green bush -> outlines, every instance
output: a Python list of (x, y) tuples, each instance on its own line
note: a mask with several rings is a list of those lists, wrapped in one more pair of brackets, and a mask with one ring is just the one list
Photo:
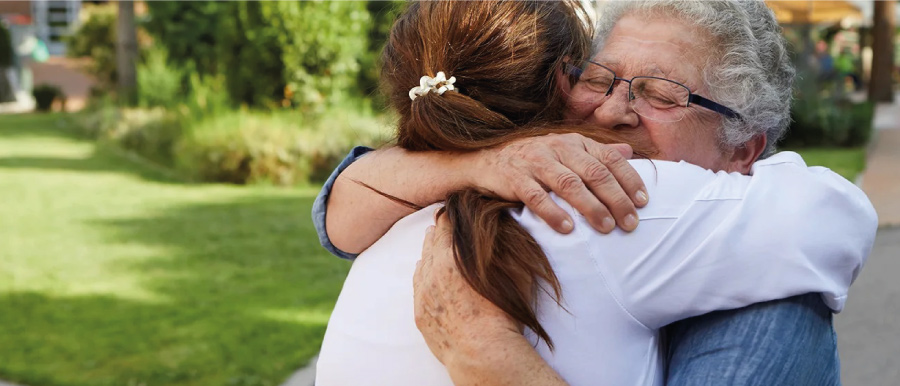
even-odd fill
[(73, 116), (72, 125), (79, 134), (107, 144), (111, 144), (135, 153), (158, 164), (173, 167), (173, 150), (175, 142), (181, 137), (185, 119), (180, 113), (162, 108), (135, 108), (125, 109), (117, 107), (112, 101), (104, 104), (92, 106), (89, 110), (81, 112)]
[(59, 100), (64, 102), (65, 96), (59, 87), (52, 85), (43, 84), (34, 87), (32, 93), (35, 99), (37, 110), (45, 112), (50, 110), (54, 101)]
[(107, 133), (107, 138), (123, 148), (134, 152), (156, 163), (170, 167), (174, 167), (173, 156), (173, 151), (176, 141), (181, 137), (183, 128), (183, 118), (162, 108), (152, 109), (126, 109), (121, 111), (121, 117), (114, 131)]
[(317, 177), (327, 175), (355, 144), (379, 145), (383, 143), (388, 135), (384, 122), (370, 116), (349, 114), (345, 111), (326, 114), (334, 119), (325, 119), (305, 127), (301, 126), (303, 119), (296, 113), (267, 113), (238, 111), (197, 122), (188, 129), (175, 148), (176, 164), (182, 172), (203, 181), (243, 184), (250, 183), (267, 183), (279, 185), (292, 185), (306, 182)]
[[(367, 2), (320, 1), (314, 2), (276, 2), (235, 1), (231, 2), (148, 2), (150, 17), (145, 25), (149, 33), (168, 50), (170, 63), (195, 69), (201, 76), (222, 75), (232, 102), (238, 105), (271, 109), (290, 106), (308, 112), (321, 113), (331, 106), (355, 99), (366, 98), (374, 83), (371, 72), (382, 43), (372, 44), (369, 38), (382, 39), (393, 18), (386, 5)], [(373, 23), (370, 12), (378, 12), (378, 23)], [(361, 65), (367, 66), (368, 72), (361, 76)]]
[(323, 180), (354, 145), (379, 146), (385, 144), (390, 135), (387, 119), (377, 117), (363, 106), (346, 106), (330, 111), (314, 121), (296, 112), (225, 111), (215, 114), (197, 114), (185, 104), (173, 109), (155, 108), (121, 109), (111, 102), (104, 104), (96, 104), (89, 109), (73, 116), (72, 123), (80, 134), (133, 152), (158, 164), (176, 169), (182, 175), (198, 181), (233, 183), (237, 184), (266, 183), (278, 185), (292, 185)]
[(326, 107), (338, 104), (350, 98), (350, 92), (360, 96), (357, 80), (361, 69), (360, 64), (369, 49), (368, 35), (372, 25), (371, 17), (365, 7), (365, 3), (332, 1), (328, 2), (263, 2), (271, 8), (270, 13), (281, 30), (278, 37), (283, 49), (284, 74), (291, 104), (305, 111), (321, 113)]
[(225, 9), (232, 6), (226, 2), (210, 1), (150, 1), (146, 3), (149, 16), (143, 25), (147, 32), (155, 38), (155, 43), (159, 44), (167, 50), (170, 62), (182, 68), (191, 68), (203, 75), (214, 75), (219, 73), (221, 32), (220, 24), (223, 19)]
[(164, 47), (152, 46), (146, 51), (142, 62), (138, 64), (137, 71), (138, 97), (139, 105), (146, 107), (171, 106), (184, 99), (185, 95), (182, 84), (186, 76), (185, 72), (182, 68), (168, 63), (168, 55)]
[(116, 6), (114, 2), (106, 5), (96, 5), (83, 8), (81, 12), (81, 21), (79, 26), (72, 34), (65, 38), (67, 55), (71, 57), (91, 57), (91, 64), (86, 70), (96, 78), (102, 87), (111, 88), (116, 82), (116, 55), (115, 51), (116, 37)]
[(813, 97), (796, 100), (792, 108), (792, 123), (786, 136), (782, 141), (782, 146), (795, 147), (820, 147), (824, 146), (851, 147), (865, 145), (871, 137), (874, 112), (874, 104), (869, 102), (856, 104), (846, 101), (825, 100)]
[(176, 149), (176, 163), (181, 170), (203, 181), (232, 183), (239, 184), (267, 181), (281, 185), (289, 185), (305, 179), (309, 172), (309, 165), (304, 163), (296, 144), (296, 130), (284, 116), (262, 115), (241, 112), (234, 113), (210, 118), (192, 125), (184, 137), (179, 140)]

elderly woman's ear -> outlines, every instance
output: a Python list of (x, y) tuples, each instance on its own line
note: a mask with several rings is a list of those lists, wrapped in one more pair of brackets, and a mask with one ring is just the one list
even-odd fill
[(753, 163), (758, 160), (760, 156), (766, 148), (767, 140), (765, 135), (757, 135), (741, 146), (734, 148), (726, 170), (729, 172), (738, 172), (742, 174), (749, 174)]

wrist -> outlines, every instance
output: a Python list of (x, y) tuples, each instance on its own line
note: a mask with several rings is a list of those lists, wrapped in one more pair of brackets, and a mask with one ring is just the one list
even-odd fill
[(478, 328), (477, 334), (470, 334), (463, 339), (457, 339), (454, 343), (451, 350), (445, 351), (442, 361), (451, 373), (472, 374), (478, 374), (485, 371), (492, 372), (502, 368), (510, 356), (514, 357), (523, 343), (529, 349), (533, 349), (521, 333), (504, 327)]
[(453, 167), (456, 174), (456, 180), (459, 182), (458, 189), (470, 188), (481, 189), (481, 185), (485, 182), (480, 180), (477, 172), (486, 170), (487, 166), (487, 161), (489, 149), (482, 150), (473, 151), (462, 153), (457, 153), (454, 157), (454, 163)]

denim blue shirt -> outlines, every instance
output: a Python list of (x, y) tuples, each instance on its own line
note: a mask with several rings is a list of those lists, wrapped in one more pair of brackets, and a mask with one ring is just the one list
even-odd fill
[(328, 236), (326, 229), (326, 220), (327, 202), (335, 181), (340, 173), (344, 171), (348, 166), (364, 155), (374, 149), (362, 146), (358, 146), (353, 148), (344, 160), (340, 163), (327, 180), (314, 202), (312, 208), (312, 220), (319, 238), (320, 243), (323, 247), (336, 256), (346, 259), (351, 260), (355, 259), (358, 255), (341, 251), (333, 245)]

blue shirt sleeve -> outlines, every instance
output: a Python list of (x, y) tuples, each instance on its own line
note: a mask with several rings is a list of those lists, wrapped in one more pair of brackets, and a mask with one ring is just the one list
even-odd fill
[(358, 254), (347, 253), (336, 248), (331, 242), (327, 234), (325, 221), (327, 208), (327, 202), (335, 181), (340, 173), (344, 171), (348, 166), (364, 155), (374, 149), (362, 146), (358, 146), (353, 148), (344, 160), (340, 163), (327, 180), (314, 202), (312, 208), (312, 219), (321, 245), (330, 252), (336, 256), (345, 259), (352, 260), (356, 258)]

